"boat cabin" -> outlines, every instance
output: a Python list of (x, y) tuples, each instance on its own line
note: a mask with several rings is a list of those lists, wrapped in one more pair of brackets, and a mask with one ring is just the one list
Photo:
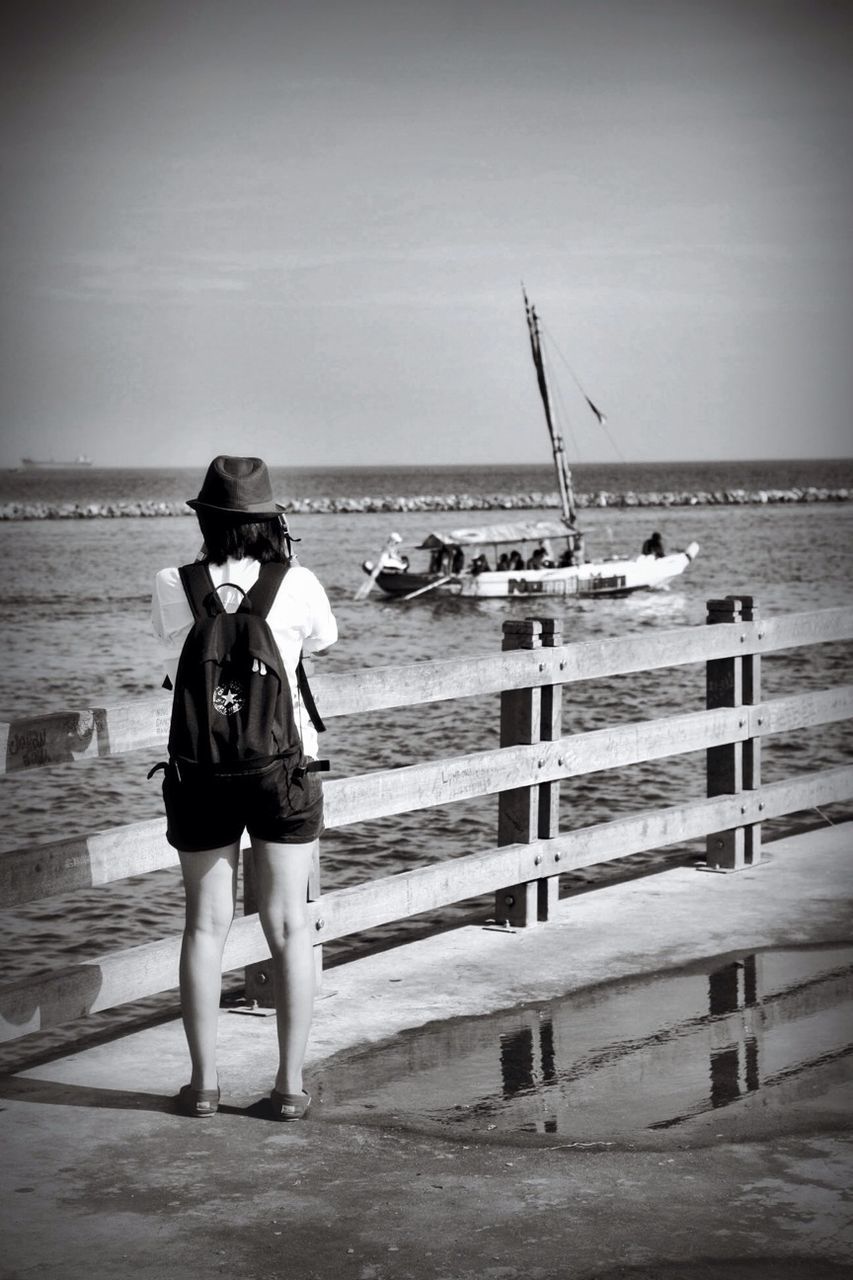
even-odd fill
[(523, 569), (542, 569), (574, 566), (584, 563), (583, 534), (559, 521), (529, 521), (459, 529), (444, 533), (431, 532), (417, 548), (431, 552), (427, 573), (457, 576), (465, 572), (516, 572)]

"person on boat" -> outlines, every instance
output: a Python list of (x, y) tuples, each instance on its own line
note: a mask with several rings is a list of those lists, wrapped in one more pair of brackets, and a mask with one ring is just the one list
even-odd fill
[(464, 553), (461, 547), (456, 547), (453, 552), (450, 569), (453, 574), (457, 574), (461, 572), (464, 566)]
[(656, 531), (642, 544), (642, 554), (658, 558), (662, 558), (665, 554), (662, 538), (660, 533)]
[(520, 552), (514, 548), (510, 554), (509, 567), (510, 571), (516, 571), (524, 569), (524, 562)]
[[(314, 959), (306, 905), (309, 879), (316, 842), (323, 829), (323, 793), (318, 773), (289, 767), (282, 758), (260, 773), (218, 778), (197, 765), (179, 766), (170, 759), (163, 783), (168, 843), (178, 850), (186, 897), (186, 917), (179, 972), (182, 1016), (192, 1064), (191, 1079), (178, 1094), (178, 1109), (195, 1117), (213, 1115), (220, 1102), (216, 1054), (223, 950), (234, 912), (241, 838), (247, 828), (251, 839), (260, 922), (271, 953), (280, 1063), (269, 1099), (275, 1119), (299, 1120), (311, 1103), (301, 1076), (313, 1009)], [(211, 462), (197, 499), (187, 500), (196, 513), (204, 543), (200, 555), (227, 613), (235, 611), (268, 562), (289, 565), (265, 616), (289, 684), (305, 765), (318, 755), (317, 732), (307, 711), (297, 670), (302, 652), (316, 655), (334, 643), (339, 633), (325, 591), (314, 574), (291, 559), (290, 538), (280, 505), (274, 501), (267, 467), (261, 459), (220, 455)], [(179, 657), (195, 618), (178, 569), (169, 567), (156, 574), (152, 604), (152, 628), (162, 642), (170, 681), (175, 685)]]
[(533, 552), (526, 565), (527, 570), (539, 570), (551, 566), (547, 560), (545, 548), (539, 545)]
[(473, 559), (471, 566), (471, 572), (476, 575), (491, 570), (485, 555), (481, 553)]
[(505, 552), (500, 555), (497, 564), (497, 571), (502, 572), (508, 571), (511, 567), (509, 555)]

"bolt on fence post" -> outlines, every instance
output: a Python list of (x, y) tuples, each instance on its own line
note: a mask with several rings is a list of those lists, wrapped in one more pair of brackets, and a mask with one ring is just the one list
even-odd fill
[[(539, 788), (533, 784), (500, 792), (498, 808), (498, 846), (532, 842), (538, 838), (539, 820)], [(540, 739), (540, 698), (538, 689), (505, 690), (501, 695), (500, 730), (500, 747), (538, 743)], [(538, 882), (533, 880), (497, 891), (495, 898), (494, 919), (506, 921), (509, 925), (525, 927), (536, 924), (538, 917)], [(536, 649), (541, 646), (541, 623), (534, 619), (504, 621), (502, 650)]]

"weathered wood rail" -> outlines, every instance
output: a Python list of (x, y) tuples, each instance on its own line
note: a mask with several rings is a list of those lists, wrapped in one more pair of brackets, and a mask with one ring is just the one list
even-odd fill
[[(312, 684), (323, 716), (327, 718), (501, 692), (500, 747), (326, 782), (327, 827), (335, 827), (485, 795), (498, 795), (497, 846), (321, 895), (308, 908), (318, 944), (494, 891), (496, 916), (520, 927), (547, 920), (557, 899), (560, 873), (705, 836), (709, 868), (733, 871), (761, 860), (760, 823), (793, 812), (853, 798), (853, 766), (841, 766), (761, 785), (762, 738), (852, 717), (853, 685), (761, 701), (760, 655), (795, 647), (853, 639), (853, 607), (762, 620), (749, 597), (709, 601), (708, 625), (564, 645), (554, 619), (506, 622), (501, 654), (316, 677)], [(175, 987), (180, 939), (177, 935), (0, 986), (0, 1039), (9, 1040)], [(165, 840), (165, 822), (158, 818), (0, 854), (0, 896), (7, 907), (173, 866), (178, 857)], [(170, 701), (161, 696), (124, 705), (22, 718), (0, 727), (7, 773), (164, 745)], [(707, 752), (707, 797), (567, 832), (560, 830), (558, 801), (560, 780), (700, 750)], [(561, 725), (561, 692), (567, 683), (697, 663), (706, 663), (706, 709), (567, 735)], [(256, 913), (235, 920), (226, 947), (224, 969), (261, 965), (268, 955)]]

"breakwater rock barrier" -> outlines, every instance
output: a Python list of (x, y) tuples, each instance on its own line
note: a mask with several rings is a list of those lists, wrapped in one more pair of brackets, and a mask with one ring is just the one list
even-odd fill
[[(522, 494), (385, 496), (373, 497), (316, 497), (290, 500), (286, 503), (287, 511), (294, 514), (366, 514), (406, 512), (461, 512), (560, 508), (558, 493), (531, 492)], [(806, 488), (664, 492), (603, 491), (576, 494), (576, 505), (581, 508), (668, 508), (690, 506), (792, 504), (850, 501), (851, 489)], [(0, 503), (0, 520), (13, 521), (36, 520), (160, 517), (188, 516), (193, 514), (184, 502), (160, 501), (29, 502)]]

